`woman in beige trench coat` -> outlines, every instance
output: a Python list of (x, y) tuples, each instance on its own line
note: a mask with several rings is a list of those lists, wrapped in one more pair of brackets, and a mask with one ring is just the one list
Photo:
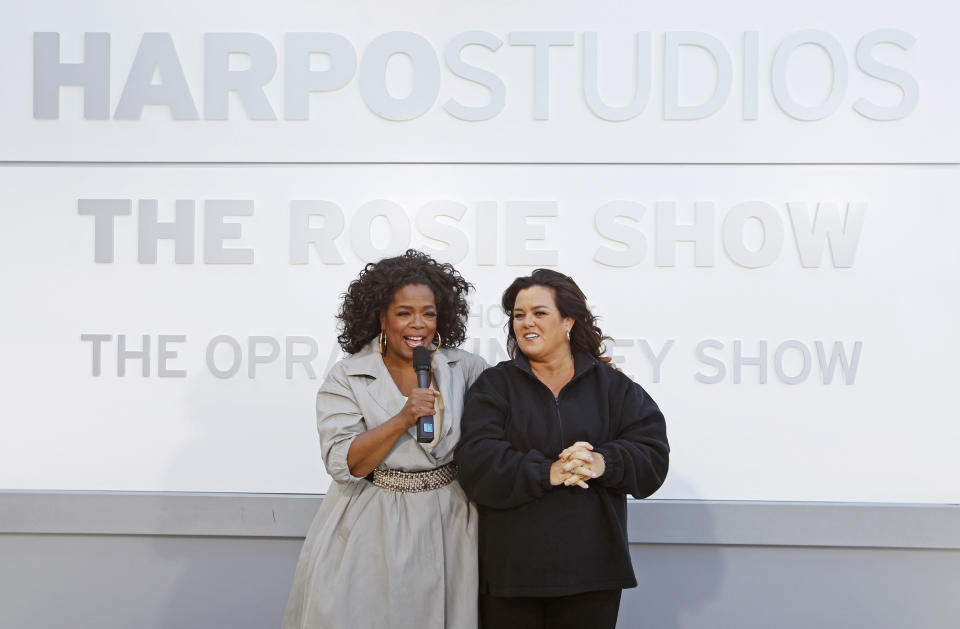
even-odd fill
[[(464, 297), (471, 286), (449, 265), (443, 265), (412, 249), (403, 255), (368, 265), (346, 292), (340, 312), (340, 344), (349, 356), (335, 365), (317, 394), (317, 418), (322, 458), (333, 481), (307, 534), (298, 563), (282, 629), (475, 629), (477, 624), (477, 515), (457, 481), (453, 453), (460, 434), (459, 421), (466, 391), (487, 365), (480, 357), (455, 348), (465, 339), (467, 307)], [(431, 388), (418, 388), (412, 365), (412, 349), (419, 344), (433, 350)], [(436, 438), (430, 444), (416, 442), (416, 417), (434, 414)]]

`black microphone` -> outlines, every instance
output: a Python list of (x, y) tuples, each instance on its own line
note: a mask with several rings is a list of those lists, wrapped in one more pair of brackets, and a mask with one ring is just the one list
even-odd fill
[[(430, 379), (429, 374), (431, 363), (431, 357), (429, 352), (424, 346), (418, 346), (413, 349), (413, 366), (417, 374), (418, 388), (429, 388)], [(417, 424), (417, 441), (420, 443), (429, 443), (433, 441), (434, 437), (434, 420), (433, 415), (418, 417)]]

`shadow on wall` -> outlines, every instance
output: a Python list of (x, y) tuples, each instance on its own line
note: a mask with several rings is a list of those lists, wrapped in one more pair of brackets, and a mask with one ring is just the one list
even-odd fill
[[(694, 618), (719, 595), (725, 568), (721, 548), (705, 544), (693, 545), (665, 543), (645, 543), (642, 538), (638, 543), (631, 543), (630, 550), (638, 587), (623, 592), (617, 629), (683, 629), (696, 626)], [(686, 503), (683, 510), (684, 518), (682, 522), (665, 521), (641, 528), (645, 530), (662, 530), (661, 526), (683, 528), (676, 531), (678, 539), (707, 541), (715, 539), (714, 521), (708, 504), (699, 505)], [(696, 496), (695, 489), (681, 476), (670, 474), (670, 486), (675, 492), (685, 496)]]

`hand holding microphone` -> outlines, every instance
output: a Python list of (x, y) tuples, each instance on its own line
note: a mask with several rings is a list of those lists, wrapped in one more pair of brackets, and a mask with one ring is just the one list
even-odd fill
[[(431, 358), (429, 351), (423, 345), (413, 348), (413, 366), (417, 375), (418, 389), (425, 389), (429, 390)], [(418, 416), (417, 423), (417, 442), (422, 443), (431, 443), (434, 439), (433, 399), (439, 394), (431, 390), (432, 396), (430, 405), (429, 414)], [(410, 398), (413, 399), (413, 393)]]

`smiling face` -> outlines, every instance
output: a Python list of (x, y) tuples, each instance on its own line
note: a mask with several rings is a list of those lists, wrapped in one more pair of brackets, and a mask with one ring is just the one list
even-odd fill
[(543, 286), (532, 286), (518, 292), (513, 308), (512, 327), (517, 340), (517, 346), (530, 361), (541, 362), (568, 357), (571, 352), (567, 332), (573, 327), (574, 319), (570, 317), (562, 317), (556, 305), (553, 290)]
[(386, 337), (385, 360), (412, 362), (413, 347), (431, 345), (435, 336), (437, 324), (437, 311), (434, 294), (430, 287), (423, 284), (411, 284), (402, 287), (396, 291), (392, 301), (380, 315), (381, 329)]

